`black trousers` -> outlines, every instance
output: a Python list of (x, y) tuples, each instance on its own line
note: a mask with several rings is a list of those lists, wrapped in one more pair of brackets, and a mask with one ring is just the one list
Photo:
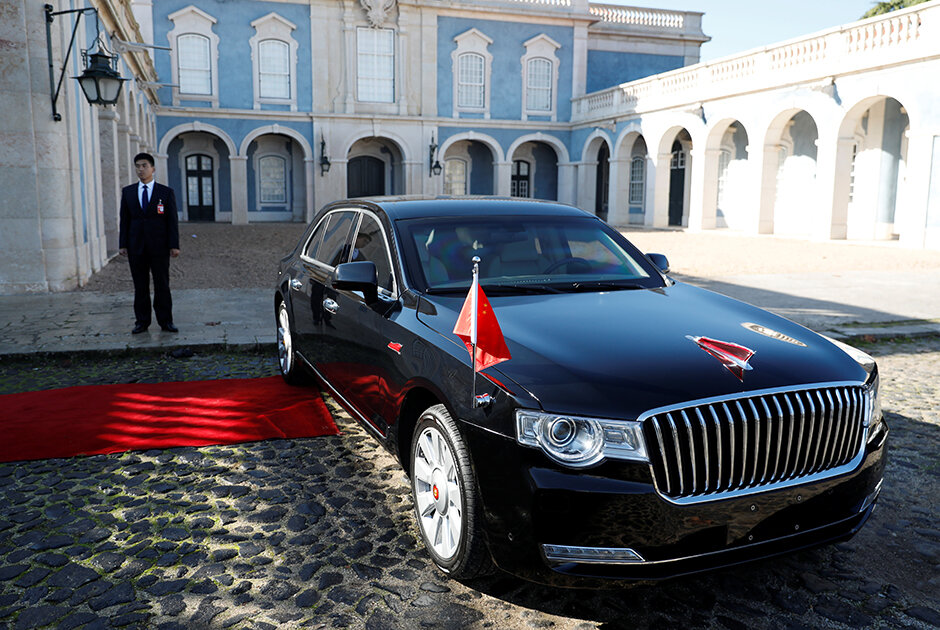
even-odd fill
[(134, 305), (136, 325), (149, 326), (151, 321), (150, 277), (153, 277), (154, 290), (152, 307), (159, 325), (164, 326), (173, 322), (172, 311), (172, 302), (169, 285), (169, 251), (163, 255), (139, 254), (129, 254), (128, 259), (135, 290)]

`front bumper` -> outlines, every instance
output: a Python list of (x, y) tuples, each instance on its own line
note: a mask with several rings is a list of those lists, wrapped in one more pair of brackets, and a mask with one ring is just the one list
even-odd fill
[(597, 580), (654, 580), (728, 566), (842, 540), (853, 536), (870, 516), (881, 487), (885, 463), (886, 428), (867, 446), (860, 465), (850, 473), (801, 485), (744, 496), (687, 505), (671, 504), (656, 493), (648, 464), (607, 462), (588, 470), (576, 471), (554, 464), (538, 450), (521, 447), (509, 438), (474, 428), (466, 427), (484, 509), (487, 540), (495, 563), (505, 571), (536, 582), (570, 586), (597, 586)]

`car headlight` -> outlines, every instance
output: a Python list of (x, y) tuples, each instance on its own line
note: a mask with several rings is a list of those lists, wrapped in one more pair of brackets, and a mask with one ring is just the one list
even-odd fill
[(865, 388), (868, 399), (868, 431), (869, 441), (875, 439), (881, 431), (884, 421), (880, 397), (880, 377), (876, 374), (872, 380), (867, 384)]
[(597, 463), (606, 458), (621, 459), (648, 462), (646, 450), (640, 423), (633, 421), (617, 421), (546, 413), (532, 410), (516, 410), (517, 441), (523, 445), (539, 448), (555, 461), (570, 467), (586, 467)]

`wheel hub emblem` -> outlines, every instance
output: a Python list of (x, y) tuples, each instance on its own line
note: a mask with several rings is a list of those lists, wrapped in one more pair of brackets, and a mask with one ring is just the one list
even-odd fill
[(432, 493), (435, 500), (439, 500), (439, 490), (437, 485), (435, 484), (432, 489)]

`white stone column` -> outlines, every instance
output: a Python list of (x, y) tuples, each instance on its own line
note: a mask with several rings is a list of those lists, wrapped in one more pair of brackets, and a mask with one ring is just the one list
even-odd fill
[(714, 229), (717, 225), (718, 168), (719, 164), (720, 150), (716, 149), (706, 149), (701, 151), (693, 151), (696, 157), (692, 161), (692, 195), (689, 220), (689, 229), (698, 230)]
[(621, 173), (629, 174), (629, 166), (621, 160), (608, 159), (608, 211), (607, 222), (611, 225), (626, 225), (629, 219), (629, 207), (624, 203), (625, 199), (621, 196), (621, 189), (619, 182), (622, 176)]
[(317, 163), (313, 157), (307, 157), (304, 159), (305, 181), (305, 207), (304, 220), (308, 224), (312, 219), (316, 210), (314, 203), (314, 181)]
[(758, 191), (759, 201), (757, 215), (753, 224), (757, 234), (774, 234), (774, 218), (777, 193), (777, 179), (779, 167), (779, 152), (781, 148), (777, 143), (771, 143), (764, 146), (754, 170), (759, 177), (760, 185)]
[(810, 228), (810, 239), (817, 240), (844, 239), (846, 225), (843, 219), (838, 227), (834, 223), (833, 203), (835, 198), (836, 192), (837, 139), (831, 135), (822, 135), (823, 129), (820, 129), (820, 133), (817, 143), (816, 178), (815, 183), (816, 189), (814, 197), (816, 207), (811, 211), (812, 221)]
[(231, 189), (230, 194), (232, 206), (232, 224), (237, 225), (243, 225), (248, 224), (247, 176), (247, 156), (230, 156), (230, 165)]
[(511, 191), (511, 175), (512, 161), (496, 162), (494, 164), (496, 182), (495, 193), (498, 196), (509, 196)]
[(558, 201), (574, 205), (576, 202), (576, 195), (577, 189), (576, 184), (577, 164), (573, 163), (558, 163)]
[(903, 225), (898, 226), (901, 244), (907, 247), (924, 247), (930, 249), (940, 249), (940, 135), (933, 135), (928, 129), (912, 127), (909, 132), (905, 196), (908, 207)]
[(119, 228), (119, 210), (121, 185), (120, 176), (121, 171), (118, 159), (118, 132), (117, 125), (118, 115), (113, 109), (97, 108), (99, 123), (99, 131), (101, 178), (102, 213), (107, 256), (113, 255), (118, 252)]
[(668, 226), (669, 220), (670, 174), (670, 165), (672, 157), (671, 151), (658, 154), (655, 166), (655, 189), (652, 222), (647, 221), (647, 225), (651, 225), (657, 227), (664, 227)]

